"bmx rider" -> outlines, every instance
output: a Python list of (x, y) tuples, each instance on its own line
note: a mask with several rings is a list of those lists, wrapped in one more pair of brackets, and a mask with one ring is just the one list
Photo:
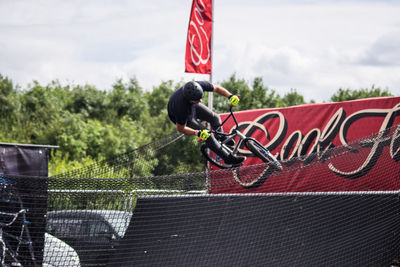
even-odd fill
[(168, 115), (171, 121), (175, 124), (178, 131), (186, 135), (194, 135), (200, 137), (206, 144), (210, 150), (211, 150), (222, 158), (226, 164), (239, 165), (245, 160), (245, 157), (233, 155), (220, 144), (217, 140), (201, 122), (201, 121), (209, 122), (213, 130), (219, 129), (221, 121), (218, 115), (203, 104), (201, 102), (205, 91), (218, 93), (220, 95), (228, 98), (231, 104), (234, 106), (239, 102), (239, 97), (230, 93), (228, 90), (220, 86), (204, 81), (190, 81), (175, 91), (171, 96), (168, 103)]

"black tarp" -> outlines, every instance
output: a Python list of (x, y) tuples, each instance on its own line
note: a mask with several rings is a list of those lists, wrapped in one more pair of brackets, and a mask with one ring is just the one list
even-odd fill
[[(1, 211), (9, 214), (1, 217), (3, 236), (7, 243), (6, 244), (8, 251), (5, 258), (5, 263), (15, 267), (19, 263), (25, 266), (41, 266), (43, 257), (45, 222), (45, 215), (47, 208), (47, 182), (45, 178), (48, 176), (48, 159), (50, 146), (44, 146), (9, 144), (0, 144), (0, 182), (2, 186), (0, 201)], [(16, 220), (12, 222), (14, 215)], [(20, 240), (14, 238), (19, 236)], [(13, 222), (8, 226), (4, 225)], [(15, 253), (18, 248), (18, 254)]]
[(398, 232), (399, 220), (398, 194), (325, 194), (262, 196), (227, 196), (165, 197), (148, 197), (138, 198), (135, 210), (128, 230), (110, 262), (110, 266), (117, 266), (123, 260), (125, 266), (389, 266), (393, 259), (399, 256), (399, 237)]

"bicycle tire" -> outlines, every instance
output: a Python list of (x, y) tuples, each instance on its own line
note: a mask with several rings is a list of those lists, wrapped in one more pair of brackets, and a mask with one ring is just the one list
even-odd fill
[[(233, 165), (229, 164), (225, 164), (222, 158), (221, 159), (218, 155), (212, 156), (211, 157), (210, 150), (205, 143), (203, 143), (200, 148), (201, 151), (203, 155), (206, 159), (208, 161), (214, 165), (222, 169), (228, 169), (233, 167)], [(215, 154), (214, 152), (213, 154)]]
[(257, 141), (254, 139), (250, 138), (246, 138), (244, 141), (245, 145), (253, 154), (272, 167), (279, 171), (283, 169), (281, 164), (280, 163), (270, 152), (270, 151), (263, 146)]
[[(252, 138), (247, 138), (243, 140), (245, 145), (252, 153), (263, 161), (267, 165), (265, 166), (258, 165), (258, 167), (263, 169), (257, 177), (253, 178), (253, 174), (249, 174), (247, 170), (242, 170), (238, 168), (233, 171), (234, 179), (243, 187), (247, 189), (253, 189), (258, 187), (262, 185), (271, 175), (275, 170), (282, 170), (282, 166), (276, 158), (272, 156), (270, 152), (259, 143), (259, 142)], [(250, 181), (245, 179), (251, 177)]]
[[(237, 183), (241, 185), (244, 188), (249, 189), (253, 189), (257, 188), (263, 184), (270, 176), (273, 173), (274, 169), (267, 165), (264, 165), (263, 169), (259, 175), (255, 178), (253, 178), (254, 176), (255, 175), (248, 172), (249, 170), (245, 168), (237, 168), (233, 170), (233, 177)], [(250, 175), (251, 179), (252, 180), (246, 180)], [(244, 175), (240, 173), (244, 171)], [(252, 172), (253, 170), (249, 171)], [(257, 166), (260, 167), (262, 166)]]

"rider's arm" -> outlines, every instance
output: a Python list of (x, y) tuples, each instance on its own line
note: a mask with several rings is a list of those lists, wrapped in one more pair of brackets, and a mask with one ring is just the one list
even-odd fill
[(189, 135), (194, 135), (198, 136), (198, 133), (199, 131), (186, 126), (186, 124), (184, 125), (177, 123), (176, 122), (176, 127), (178, 131), (184, 134)]
[(219, 95), (227, 97), (227, 98), (231, 96), (232, 94), (226, 89), (220, 86), (216, 85), (214, 85), (214, 92), (218, 93)]

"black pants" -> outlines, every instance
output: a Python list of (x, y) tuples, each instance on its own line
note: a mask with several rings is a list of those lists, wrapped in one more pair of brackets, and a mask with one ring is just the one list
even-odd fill
[[(214, 131), (220, 127), (221, 123), (220, 117), (218, 115), (203, 104), (199, 103), (199, 104), (194, 105), (193, 119), (188, 121), (186, 125), (191, 128), (197, 130), (202, 130), (207, 128), (199, 121), (205, 121), (209, 123)], [(206, 141), (207, 146), (213, 151), (224, 158), (228, 155), (223, 154), (223, 149), (220, 143), (216, 139), (212, 134)]]
[(205, 121), (209, 123), (214, 130), (218, 128), (221, 124), (221, 121), (218, 115), (203, 104), (199, 103), (194, 105), (194, 112), (192, 120), (191, 120), (187, 122), (187, 126), (193, 129), (198, 130), (202, 130), (207, 128), (199, 122), (201, 121)]

